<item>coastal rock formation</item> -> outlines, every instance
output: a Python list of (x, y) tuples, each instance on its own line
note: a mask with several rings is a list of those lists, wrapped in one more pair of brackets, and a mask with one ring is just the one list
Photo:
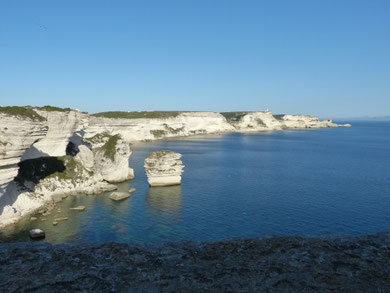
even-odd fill
[(264, 112), (234, 112), (222, 113), (233, 126), (239, 131), (247, 132), (256, 131), (263, 131), (282, 130), (284, 127), (284, 125), (274, 117), (270, 111), (266, 111)]
[[(102, 133), (108, 133), (112, 135), (120, 134), (124, 140), (130, 142), (155, 140), (174, 137), (179, 137), (201, 134), (235, 132), (252, 132), (281, 130), (285, 129), (316, 128), (348, 126), (346, 125), (338, 125), (329, 120), (320, 121), (317, 117), (304, 115), (274, 115), (269, 111), (261, 111), (257, 112), (226, 112), (222, 113), (208, 112), (114, 112), (100, 113), (95, 116), (90, 117), (88, 126), (86, 130), (85, 137), (92, 137)], [(138, 118), (144, 116), (148, 118)]]
[(180, 160), (181, 154), (175, 152), (169, 151), (159, 151), (151, 153), (145, 160), (144, 165), (145, 170), (148, 180), (149, 186), (162, 186), (177, 185), (181, 183), (181, 175), (183, 171), (184, 166)]
[(309, 238), (294, 236), (277, 236), (253, 239), (241, 239), (202, 243), (196, 242), (168, 243), (157, 245), (138, 245), (122, 243), (89, 244), (81, 243), (74, 244), (52, 245), (48, 243), (0, 243), (0, 258), (2, 262), (0, 269), (0, 292), (7, 292), (197, 292), (352, 292), (357, 293), (390, 292), (390, 232), (372, 235), (356, 237), (341, 236), (337, 237)]
[[(0, 227), (30, 213), (60, 193), (65, 195), (75, 193), (96, 193), (114, 188), (110, 183), (124, 181), (134, 177), (134, 170), (129, 168), (128, 161), (131, 154), (129, 143), (135, 141), (145, 141), (200, 134), (275, 130), (309, 128), (336, 127), (340, 126), (328, 120), (322, 122), (317, 117), (301, 115), (274, 115), (270, 112), (230, 112), (226, 113), (204, 112), (107, 112), (90, 116), (77, 110), (59, 108), (50, 106), (38, 107), (0, 107)], [(164, 169), (163, 165), (159, 165), (160, 170), (147, 167), (150, 186), (180, 184), (182, 164)], [(42, 174), (33, 180), (23, 180), (25, 174), (28, 168)], [(77, 170), (77, 172), (67, 172), (70, 170)], [(45, 166), (41, 171), (39, 166)], [(40, 160), (47, 157), (47, 161)], [(169, 164), (169, 158), (165, 164)]]
[(0, 195), (5, 189), (7, 184), (15, 178), (18, 172), (18, 167), (17, 165), (20, 161), (22, 156), (25, 152), (32, 144), (45, 136), (48, 130), (45, 119), (44, 117), (40, 116), (32, 110), (26, 110), (25, 112), (21, 111), (14, 114), (11, 112), (0, 112), (0, 191)]
[(303, 128), (334, 128), (340, 126), (330, 121), (332, 120), (326, 120), (320, 121), (318, 117), (307, 115), (279, 115), (278, 118), (282, 124), (288, 128), (302, 129)]
[(11, 224), (28, 215), (48, 203), (76, 193), (93, 194), (116, 189), (116, 187), (108, 182), (118, 182), (130, 179), (134, 176), (133, 171), (128, 164), (131, 153), (129, 145), (119, 136), (101, 135), (99, 140), (95, 139), (91, 142), (83, 140), (83, 127), (88, 124), (85, 121), (86, 114), (71, 110), (57, 111), (57, 108), (47, 111), (26, 107), (11, 107), (11, 113), (1, 111), (5, 109), (0, 107), (0, 118), (6, 124), (1, 133), (0, 164), (0, 227)]
[[(116, 186), (105, 182), (100, 174), (89, 171), (72, 156), (65, 156), (56, 158), (52, 157), (42, 158), (25, 161), (22, 166), (16, 179), (7, 185), (7, 189), (0, 199), (0, 227), (15, 223), (20, 219), (32, 213), (43, 206), (52, 202), (56, 202), (70, 195), (79, 194), (96, 194), (105, 191), (115, 190)], [(28, 163), (28, 168), (23, 166)]]
[(160, 118), (128, 118), (122, 118), (90, 117), (88, 129), (86, 131), (86, 138), (91, 137), (101, 133), (108, 133), (112, 135), (119, 134), (128, 142), (135, 141), (146, 141), (173, 137), (212, 133), (235, 131), (235, 128), (227, 122), (225, 118), (220, 113), (206, 112), (183, 112), (176, 115)]
[(122, 182), (134, 178), (134, 170), (129, 167), (129, 159), (131, 152), (129, 144), (123, 140), (119, 134), (111, 136), (107, 135), (99, 136), (105, 141), (103, 145), (95, 149), (95, 168), (96, 172), (100, 174), (105, 181), (113, 183), (116, 182)]
[(75, 110), (67, 109), (54, 109), (49, 111), (36, 109), (35, 110), (39, 115), (45, 118), (48, 130), (45, 136), (32, 145), (23, 155), (22, 160), (32, 159), (47, 156), (64, 156), (68, 154), (71, 154), (72, 150), (66, 149), (72, 137), (77, 137), (77, 133), (83, 129), (84, 129), (88, 122), (88, 115)]

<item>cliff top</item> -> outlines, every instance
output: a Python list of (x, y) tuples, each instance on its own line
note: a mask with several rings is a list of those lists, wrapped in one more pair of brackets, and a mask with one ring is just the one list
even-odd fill
[(167, 118), (176, 117), (180, 114), (184, 112), (182, 111), (136, 111), (132, 112), (118, 111), (110, 111), (108, 112), (104, 112), (92, 114), (91, 116), (109, 118), (113, 118), (134, 119), (140, 119), (144, 118), (151, 119), (163, 119)]
[(23, 118), (27, 118), (32, 120), (35, 121), (46, 121), (46, 118), (40, 115), (36, 112), (36, 110), (40, 111), (53, 112), (65, 112), (76, 111), (76, 110), (69, 108), (63, 108), (47, 105), (39, 107), (33, 106), (0, 106), (0, 113), (2, 113), (6, 114)]
[(0, 113), (2, 113), (23, 118), (27, 118), (32, 120), (35, 121), (46, 121), (46, 118), (43, 117), (36, 112), (33, 107), (27, 106), (23, 107), (17, 106), (3, 106), (5, 107), (0, 107)]

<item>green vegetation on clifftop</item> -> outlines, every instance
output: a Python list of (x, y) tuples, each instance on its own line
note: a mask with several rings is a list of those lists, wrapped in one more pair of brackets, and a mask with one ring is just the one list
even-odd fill
[(116, 152), (116, 147), (118, 140), (122, 139), (120, 138), (122, 137), (118, 134), (111, 136), (107, 141), (100, 149), (102, 151), (103, 151), (105, 156), (113, 161), (114, 161)]
[(221, 112), (220, 114), (224, 116), (228, 121), (229, 122), (234, 122), (238, 121), (244, 116), (251, 112)]
[(46, 118), (43, 117), (33, 110), (33, 108), (29, 106), (24, 107), (16, 106), (3, 106), (5, 107), (0, 107), (0, 113), (2, 113), (15, 116), (22, 118), (26, 118), (30, 119), (34, 121), (46, 121)]
[(50, 111), (67, 112), (72, 111), (72, 109), (70, 108), (63, 108), (47, 105), (40, 107), (36, 107), (36, 109), (46, 111)]
[(114, 118), (135, 119), (139, 119), (143, 118), (152, 119), (164, 119), (168, 118), (177, 117), (180, 113), (184, 113), (180, 111), (144, 111), (126, 112), (116, 111), (112, 111), (110, 112), (104, 112), (92, 114), (91, 116), (109, 118)]

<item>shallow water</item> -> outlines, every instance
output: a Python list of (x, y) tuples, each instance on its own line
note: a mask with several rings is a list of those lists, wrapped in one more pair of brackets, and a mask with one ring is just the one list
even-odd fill
[[(138, 191), (129, 199), (118, 202), (108, 200), (108, 194), (70, 196), (60, 203), (50, 216), (42, 217), (35, 221), (25, 220), (13, 227), (2, 231), (0, 237), (2, 241), (29, 241), (26, 233), (30, 228), (39, 227), (46, 231), (46, 241), (57, 243), (72, 241), (97, 242), (115, 241), (124, 242), (155, 242), (189, 240), (215, 240), (234, 237), (248, 237), (276, 234), (320, 235), (337, 234), (357, 235), (390, 230), (390, 122), (358, 122), (351, 128), (274, 132), (267, 133), (214, 135), (136, 144), (132, 146), (133, 153), (129, 164), (135, 169), (136, 179), (118, 185), (119, 190), (125, 191), (130, 187), (136, 187)], [(185, 167), (181, 186), (148, 188), (143, 168), (143, 160), (151, 151), (167, 149), (182, 153)], [(70, 206), (84, 205), (88, 208), (85, 212), (69, 211)], [(52, 226), (53, 217), (68, 216), (68, 220)]]

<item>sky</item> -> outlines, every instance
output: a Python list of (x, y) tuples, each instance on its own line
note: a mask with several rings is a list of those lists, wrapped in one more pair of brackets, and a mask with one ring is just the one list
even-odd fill
[(0, 0), (0, 105), (51, 105), (81, 109), (90, 113), (114, 110), (123, 111), (154, 110), (237, 111), (270, 110), (275, 113), (313, 114), (324, 118), (390, 115), (390, 0), (270, 0), (266, 1), (232, 0), (123, 0), (57, 0)]

